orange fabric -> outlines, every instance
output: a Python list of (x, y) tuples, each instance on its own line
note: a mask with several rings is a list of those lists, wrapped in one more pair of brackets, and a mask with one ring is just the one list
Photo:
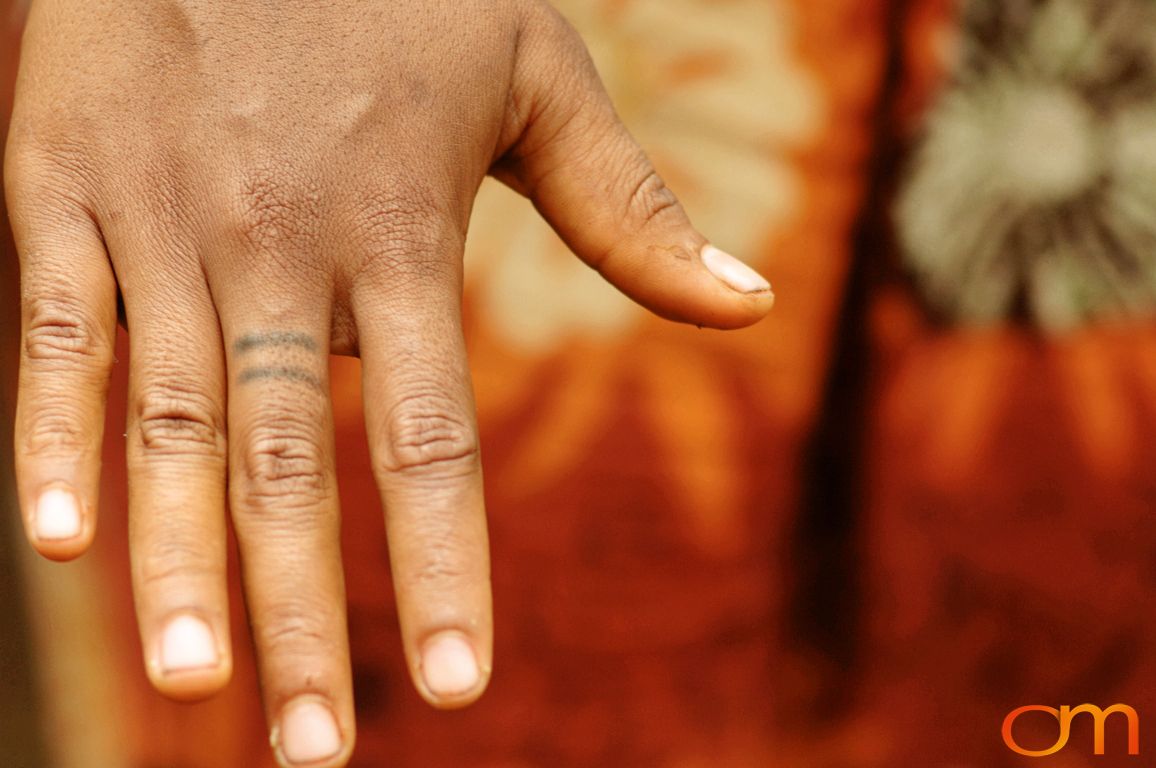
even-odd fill
[[(943, 333), (915, 324), (886, 347), (889, 361), (873, 413), (867, 548), (872, 562), (872, 628), (861, 727), (887, 743), (886, 759), (861, 765), (1019, 766), (1023, 760), (1003, 747), (998, 728), (1006, 713), (1025, 705), (1129, 704), (1145, 714), (1156, 707), (1151, 683), (1156, 653), (1148, 607), (1153, 597), (1152, 558), (1156, 550), (1151, 513), (1156, 496), (1153, 404), (1156, 333), (1150, 328), (1102, 329), (1047, 344), (1018, 331)], [(1041, 766), (1128, 766), (1137, 762), (1123, 755), (1121, 735), (1105, 757), (1091, 757), (1091, 729), (1086, 722), (1076, 729), (1071, 748)], [(1048, 746), (1056, 737), (1047, 719), (1024, 723), (1022, 743)]]
[[(867, 554), (869, 626), (861, 663), (860, 706), (827, 736), (844, 744), (841, 757), (858, 768), (916, 765), (948, 768), (1011, 768), (1025, 763), (1001, 741), (1000, 727), (1006, 714), (1024, 705), (1129, 704), (1144, 716), (1155, 709), (1156, 642), (1147, 609), (1154, 595), (1152, 508), (1156, 497), (1155, 462), (1156, 329), (1135, 323), (1094, 328), (1051, 339), (1021, 329), (953, 330), (928, 323), (905, 281), (893, 280), (876, 293), (870, 316), (875, 372), (871, 387), (862, 550)], [(955, 44), (943, 2), (924, 0), (916, 4), (909, 47), (908, 89), (899, 109), (914, 133), (921, 113), (934, 99), (945, 58)], [(1126, 756), (1125, 727), (1108, 725), (1106, 756), (1093, 756), (1093, 730), (1090, 719), (1075, 722), (1069, 749), (1032, 762), (1043, 767), (1131, 766), (1145, 759)], [(1044, 750), (1056, 741), (1056, 724), (1046, 718), (1017, 722), (1015, 734), (1023, 746)]]

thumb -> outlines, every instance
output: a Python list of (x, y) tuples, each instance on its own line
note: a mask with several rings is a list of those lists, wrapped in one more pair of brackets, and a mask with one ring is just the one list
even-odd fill
[(581, 39), (563, 18), (544, 3), (523, 30), (513, 88), (512, 112), (520, 116), (507, 150), (492, 171), (495, 176), (528, 197), (572, 250), (627, 296), (664, 318), (722, 329), (746, 327), (760, 320), (771, 310), (775, 299), (768, 282), (744, 263), (714, 247), (692, 225), (680, 203), (617, 116)]

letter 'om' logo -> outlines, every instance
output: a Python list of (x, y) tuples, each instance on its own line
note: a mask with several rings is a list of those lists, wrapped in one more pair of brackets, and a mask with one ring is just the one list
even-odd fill
[[(1008, 748), (1021, 755), (1032, 757), (1043, 757), (1055, 754), (1066, 747), (1070, 738), (1072, 721), (1077, 716), (1083, 714), (1091, 715), (1094, 720), (1094, 755), (1105, 755), (1105, 732), (1107, 719), (1114, 714), (1121, 714), (1127, 718), (1128, 728), (1128, 755), (1139, 755), (1139, 717), (1135, 709), (1128, 705), (1117, 704), (1105, 709), (1088, 704), (1075, 707), (1063, 706), (1058, 709), (1040, 705), (1030, 705), (1018, 708), (1007, 715), (1003, 723), (1002, 731), (1003, 739)], [(1042, 750), (1031, 750), (1021, 747), (1015, 739), (1013, 732), (1014, 725), (1017, 719), (1028, 712), (1043, 712), (1056, 719), (1059, 724), (1059, 738), (1053, 747)]]

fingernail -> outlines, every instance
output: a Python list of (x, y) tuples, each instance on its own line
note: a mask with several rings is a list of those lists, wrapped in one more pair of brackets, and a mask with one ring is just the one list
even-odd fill
[(342, 750), (342, 738), (334, 715), (328, 707), (312, 698), (290, 703), (283, 712), (278, 736), (280, 751), (285, 760), (292, 764), (307, 764), (333, 757)]
[(170, 673), (215, 667), (220, 663), (216, 640), (212, 630), (206, 622), (199, 618), (189, 615), (181, 615), (169, 621), (162, 634), (161, 647), (161, 668), (166, 673)]
[(422, 656), (422, 676), (429, 691), (439, 697), (459, 696), (472, 690), (479, 684), (480, 674), (476, 657), (473, 650), (463, 637), (456, 634), (447, 633), (437, 636), (427, 644)]
[(82, 533), (82, 523), (78, 500), (74, 493), (65, 489), (53, 488), (43, 492), (38, 499), (35, 516), (35, 531), (38, 539), (48, 541), (61, 541), (77, 538)]
[(734, 290), (746, 294), (771, 291), (771, 284), (757, 272), (743, 262), (713, 246), (709, 245), (702, 250), (701, 257), (704, 264), (711, 273), (718, 279)]

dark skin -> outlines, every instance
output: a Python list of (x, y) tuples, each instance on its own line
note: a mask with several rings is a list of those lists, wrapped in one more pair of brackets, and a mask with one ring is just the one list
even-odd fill
[(740, 328), (762, 319), (774, 304), (769, 284), (707, 243), (618, 120), (576, 33), (542, 0), (309, 0), (292, 4), (247, 0), (36, 0), (27, 29), (4, 175), (21, 264), (23, 334), (16, 435), (18, 489), (30, 542), (46, 556), (64, 561), (85, 552), (95, 531), (102, 429), (120, 293), (131, 344), (128, 444), (130, 536), (136, 604), (149, 678), (162, 693), (197, 699), (221, 689), (231, 673), (225, 569), (226, 510), (236, 530), (266, 712), (282, 765), (344, 766), (354, 747), (354, 722), (339, 545), (327, 354), (356, 354), (363, 359), (366, 425), (386, 518), (405, 650), (417, 689), (435, 707), (463, 707), (483, 693), (492, 667), (492, 615), (478, 439), (460, 320), (463, 246), (474, 195), (488, 173), (528, 196), (579, 257), (632, 298), (664, 317), (713, 328)]

